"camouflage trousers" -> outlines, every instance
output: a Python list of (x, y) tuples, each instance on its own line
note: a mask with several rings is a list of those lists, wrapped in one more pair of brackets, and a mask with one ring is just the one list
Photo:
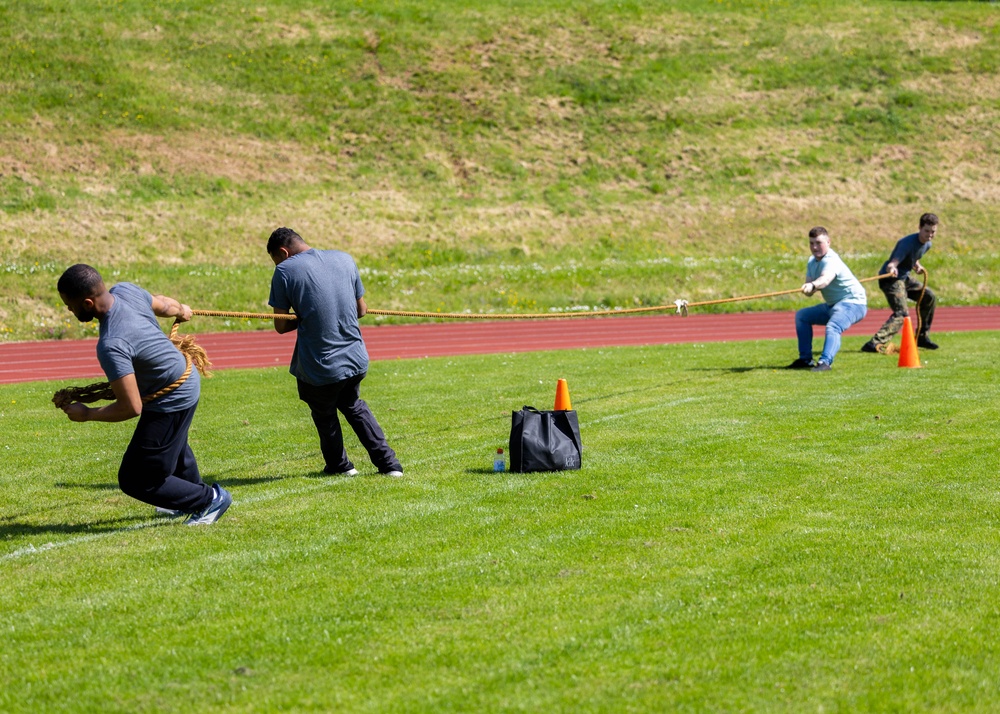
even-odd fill
[[(887, 343), (899, 332), (904, 323), (904, 318), (909, 315), (907, 300), (918, 301), (923, 283), (908, 275), (905, 279), (887, 278), (879, 281), (879, 286), (886, 297), (889, 306), (893, 311), (891, 315), (875, 334), (871, 341), (875, 345)], [(918, 306), (920, 321), (920, 335), (926, 334), (930, 329), (936, 305), (936, 296), (931, 289), (927, 288)]]

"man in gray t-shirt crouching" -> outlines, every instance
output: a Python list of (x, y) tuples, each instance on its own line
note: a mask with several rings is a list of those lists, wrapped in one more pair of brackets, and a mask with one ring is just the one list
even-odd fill
[(267, 251), (275, 265), (268, 302), (276, 315), (295, 314), (296, 319), (274, 319), (275, 330), (280, 333), (296, 331), (297, 337), (289, 371), (296, 377), (299, 396), (309, 407), (319, 435), (326, 473), (353, 475), (357, 473), (345, 450), (338, 411), (343, 414), (380, 473), (391, 476), (402, 476), (402, 467), (369, 407), (359, 396), (359, 387), (368, 370), (368, 356), (357, 321), (367, 313), (364, 290), (356, 264), (350, 255), (342, 251), (313, 249), (293, 230), (283, 227), (275, 230), (269, 237)]
[(183, 322), (192, 318), (191, 308), (170, 297), (150, 294), (136, 285), (124, 282), (107, 289), (98, 271), (89, 265), (77, 264), (64, 271), (56, 287), (67, 308), (83, 323), (97, 318), (100, 325), (96, 354), (116, 399), (110, 405), (94, 408), (75, 402), (60, 406), (73, 422), (97, 421), (118, 422), (139, 417), (136, 429), (123, 457), (118, 474), (119, 485), (127, 495), (157, 507), (159, 513), (174, 516), (188, 516), (188, 525), (213, 524), (230, 507), (232, 496), (220, 485), (209, 486), (201, 480), (198, 466), (188, 442), (188, 433), (200, 396), (200, 377), (159, 326), (156, 317), (173, 317)]

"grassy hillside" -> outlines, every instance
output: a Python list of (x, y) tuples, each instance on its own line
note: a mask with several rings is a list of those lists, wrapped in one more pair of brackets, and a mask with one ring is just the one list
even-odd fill
[(895, 239), (911, 231), (925, 209), (941, 214), (943, 227), (927, 264), (942, 301), (954, 304), (1000, 301), (997, 225), (1000, 214), (1000, 8), (993, 2), (626, 2), (395, 0), (237, 2), (104, 0), (0, 2), (0, 338), (13, 339), (81, 334), (64, 316), (52, 284), (70, 262), (91, 262), (113, 280), (130, 279), (203, 308), (262, 310), (270, 271), (262, 242), (276, 225), (293, 225), (315, 246), (349, 249), (365, 269), (371, 307), (489, 311), (653, 304), (744, 294), (796, 286), (807, 258), (805, 232), (823, 223), (858, 275), (873, 275)]

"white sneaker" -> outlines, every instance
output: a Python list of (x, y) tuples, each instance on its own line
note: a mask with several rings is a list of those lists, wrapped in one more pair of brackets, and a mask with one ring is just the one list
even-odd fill
[(159, 507), (155, 507), (155, 513), (157, 516), (169, 518), (179, 518), (188, 515), (186, 512), (178, 510)]
[(214, 523), (223, 515), (232, 503), (232, 498), (230, 493), (216, 483), (213, 487), (214, 495), (212, 502), (201, 512), (192, 513), (186, 522), (187, 525), (205, 525)]
[(342, 472), (332, 472), (324, 469), (324, 473), (328, 475), (337, 476), (345, 476), (349, 477), (351, 476), (355, 476), (359, 473), (356, 468), (352, 468)]
[(398, 478), (403, 476), (403, 472), (398, 470), (392, 470), (394, 471), (385, 472), (382, 474), (389, 477)]

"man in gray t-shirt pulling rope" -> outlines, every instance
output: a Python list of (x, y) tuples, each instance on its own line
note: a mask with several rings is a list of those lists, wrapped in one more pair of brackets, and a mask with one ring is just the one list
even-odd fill
[[(160, 512), (176, 516), (187, 515), (190, 526), (213, 523), (227, 510), (233, 499), (221, 485), (207, 486), (201, 479), (198, 466), (188, 443), (188, 432), (200, 395), (199, 371), (191, 369), (187, 378), (180, 379), (189, 369), (187, 360), (161, 329), (155, 317), (173, 317), (182, 322), (191, 319), (191, 308), (169, 297), (151, 294), (132, 283), (119, 283), (108, 290), (98, 272), (89, 265), (77, 264), (64, 271), (56, 286), (64, 304), (82, 323), (97, 319), (100, 324), (96, 354), (116, 399), (111, 404), (96, 408), (76, 401), (58, 404), (73, 422), (97, 421), (118, 422), (139, 417), (136, 429), (123, 457), (118, 474), (119, 485), (127, 495), (157, 507)], [(150, 401), (143, 399), (179, 382), (176, 387)]]
[(289, 372), (296, 377), (299, 396), (309, 407), (319, 435), (326, 473), (353, 475), (357, 473), (345, 450), (338, 411), (343, 414), (380, 473), (391, 476), (402, 476), (402, 467), (369, 407), (359, 396), (360, 383), (366, 375), (369, 362), (358, 321), (367, 311), (361, 279), (353, 258), (345, 252), (313, 249), (292, 229), (281, 227), (272, 232), (267, 244), (267, 251), (276, 267), (272, 277), (269, 302), (275, 314), (295, 313), (297, 320), (274, 320), (275, 330), (280, 333), (298, 331)]

